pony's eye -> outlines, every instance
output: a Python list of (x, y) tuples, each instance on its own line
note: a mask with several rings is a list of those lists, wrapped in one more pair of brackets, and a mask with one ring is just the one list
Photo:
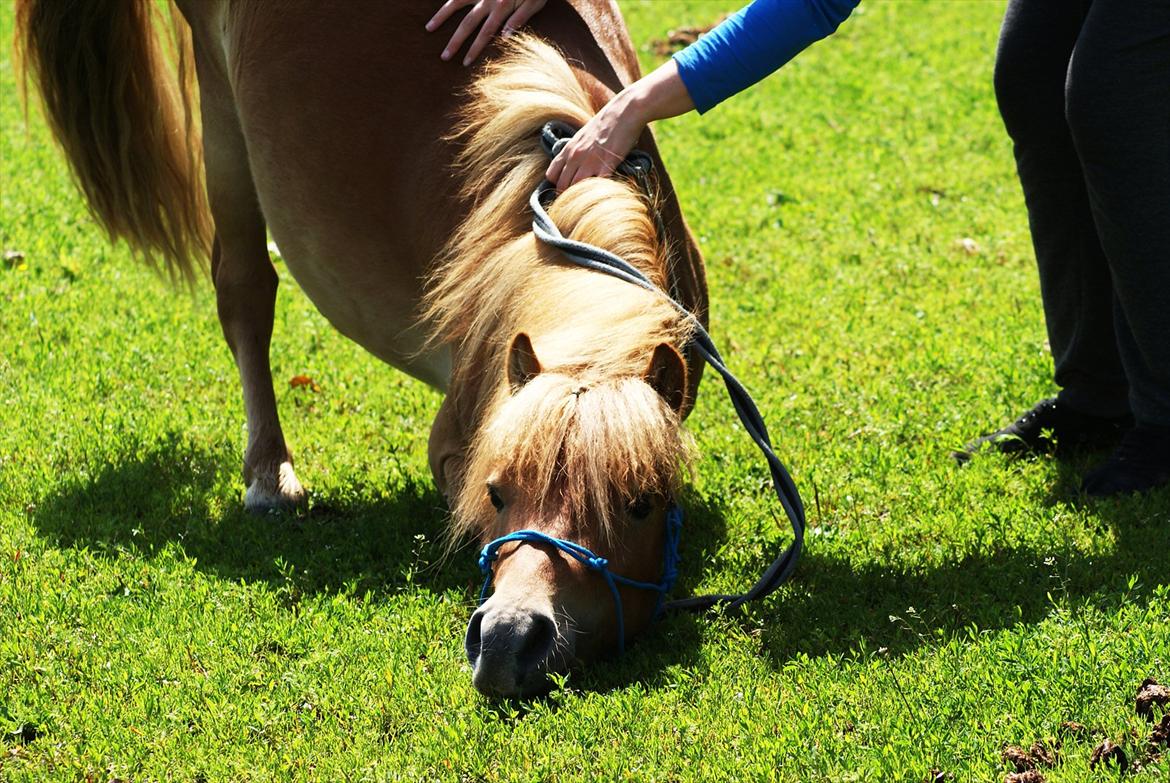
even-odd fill
[(634, 500), (628, 507), (629, 512), (632, 517), (639, 520), (645, 519), (650, 513), (652, 509), (652, 502), (649, 495), (643, 494)]
[(501, 511), (504, 506), (504, 502), (495, 486), (488, 486), (488, 492), (490, 501), (497, 511)]

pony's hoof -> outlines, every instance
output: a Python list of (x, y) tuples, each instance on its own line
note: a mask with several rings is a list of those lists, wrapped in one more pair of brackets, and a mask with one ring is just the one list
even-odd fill
[(255, 477), (246, 490), (245, 499), (245, 506), (250, 512), (263, 513), (272, 510), (281, 510), (292, 509), (303, 506), (306, 500), (306, 494), (294, 471), (292, 464), (286, 461), (281, 463), (275, 475)]

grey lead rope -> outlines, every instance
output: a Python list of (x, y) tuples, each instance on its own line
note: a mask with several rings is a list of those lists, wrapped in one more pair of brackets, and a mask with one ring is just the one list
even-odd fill
[[(621, 279), (662, 296), (690, 321), (694, 329), (692, 344), (701, 357), (722, 377), (734, 408), (746, 431), (762, 452), (769, 466), (774, 490), (791, 524), (794, 538), (754, 585), (744, 593), (703, 595), (668, 602), (664, 608), (700, 611), (719, 605), (731, 610), (770, 594), (791, 576), (802, 550), (805, 524), (804, 508), (798, 491), (786, 468), (773, 451), (767, 429), (756, 405), (746, 389), (727, 367), (705, 328), (690, 311), (655, 285), (638, 269), (614, 254), (601, 248), (564, 237), (546, 212), (546, 208), (556, 197), (555, 185), (543, 180), (530, 198), (534, 233), (539, 240), (559, 250), (571, 261), (583, 267)], [(634, 150), (619, 167), (619, 172), (634, 177), (649, 195), (652, 160), (645, 152)], [(541, 129), (541, 143), (547, 154), (553, 158), (576, 131), (565, 123), (550, 122)]]

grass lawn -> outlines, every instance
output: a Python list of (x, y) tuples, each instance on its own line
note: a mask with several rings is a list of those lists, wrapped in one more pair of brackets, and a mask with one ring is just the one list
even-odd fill
[[(1149, 725), (1134, 713), (1134, 693), (1145, 676), (1170, 682), (1170, 492), (1093, 503), (1077, 496), (1082, 461), (980, 459), (959, 470), (947, 452), (1052, 392), (1051, 371), (1024, 206), (990, 87), (1001, 2), (955, 0), (928, 3), (867, 1), (842, 30), (763, 84), (707, 115), (666, 122), (657, 133), (710, 272), (713, 335), (760, 405), (809, 506), (808, 548), (794, 581), (740, 618), (669, 616), (620, 659), (572, 673), (547, 699), (493, 705), (473, 691), (461, 641), (479, 579), (472, 552), (440, 562), (444, 502), (432, 487), (424, 446), (439, 395), (377, 361), (330, 329), (277, 261), (282, 280), (272, 354), (281, 414), (313, 505), (309, 514), (255, 517), (242, 511), (244, 420), (235, 368), (219, 330), (211, 286), (177, 293), (97, 231), (35, 109), (26, 132), (8, 52), (0, 60), (0, 247), (23, 254), (0, 263), (0, 781), (637, 780), (926, 781), (934, 768), (965, 782), (1004, 779), (1003, 746), (1062, 736), (1062, 721), (1084, 724), (1084, 734), (1067, 733), (1049, 781), (1115, 780), (1117, 771), (1089, 767), (1092, 746), (1108, 736), (1128, 753), (1132, 781), (1167, 780), (1170, 762), (1144, 757)], [(735, 589), (752, 581), (787, 537), (765, 485), (766, 471), (710, 374), (690, 424), (702, 455), (687, 491), (681, 592)], [(678, 25), (709, 23), (738, 2), (622, 1), (646, 68), (659, 61), (650, 44)], [(12, 39), (12, 3), (1, 3), (0, 40)], [(302, 373), (319, 388), (289, 386)]]

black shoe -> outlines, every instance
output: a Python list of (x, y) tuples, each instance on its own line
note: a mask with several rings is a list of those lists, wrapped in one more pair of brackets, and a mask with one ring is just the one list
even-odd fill
[(1120, 445), (1110, 458), (1086, 474), (1082, 483), (1082, 491), (1090, 496), (1101, 497), (1134, 492), (1146, 492), (1170, 482), (1170, 427), (1154, 427), (1146, 425), (1140, 425), (1127, 432)]
[(972, 441), (961, 451), (952, 452), (960, 463), (968, 461), (980, 449), (991, 448), (1001, 453), (1017, 455), (1067, 454), (1080, 450), (1093, 450), (1111, 447), (1119, 441), (1126, 429), (1132, 426), (1132, 417), (1128, 414), (1117, 417), (1102, 417), (1078, 412), (1062, 404), (1054, 397), (1040, 402), (1014, 422), (1003, 428)]

